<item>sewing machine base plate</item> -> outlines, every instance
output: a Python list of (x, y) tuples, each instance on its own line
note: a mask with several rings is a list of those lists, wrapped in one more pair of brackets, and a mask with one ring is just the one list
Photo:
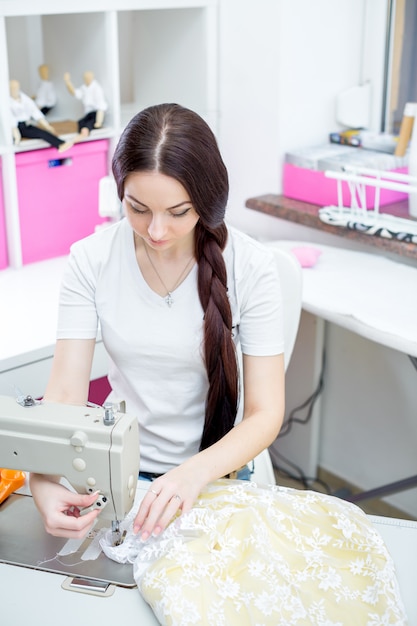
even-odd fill
[[(102, 553), (94, 560), (84, 560), (80, 559), (94, 539), (86, 538), (76, 551), (71, 554), (57, 555), (67, 543), (67, 539), (54, 537), (46, 533), (39, 513), (36, 508), (31, 496), (17, 494), (13, 494), (0, 505), (0, 562), (55, 573), (110, 583), (123, 587), (136, 587), (133, 575), (133, 566), (129, 564), (119, 564), (109, 559)], [(95, 524), (94, 531), (111, 524), (108, 520)]]

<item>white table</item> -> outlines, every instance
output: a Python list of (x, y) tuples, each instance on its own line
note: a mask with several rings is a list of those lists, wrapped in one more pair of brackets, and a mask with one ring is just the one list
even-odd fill
[[(59, 288), (67, 257), (59, 257), (53, 259), (27, 265), (19, 269), (8, 268), (0, 272), (0, 394), (14, 395), (14, 386), (19, 387), (23, 393), (38, 397), (43, 395), (49, 375), (55, 344), (57, 321)], [(107, 374), (107, 357), (100, 338), (96, 347), (92, 371), (92, 379), (99, 378)]]
[[(122, 621), (125, 626), (154, 626), (159, 623), (150, 607), (143, 599), (136, 587), (130, 588), (113, 585), (108, 588), (109, 596), (93, 595), (76, 590), (69, 590), (61, 586), (67, 582), (71, 584), (71, 578), (61, 574), (39, 571), (24, 567), (0, 563), (0, 576), (2, 591), (1, 624), (5, 626), (26, 626), (30, 620), (31, 626), (55, 626), (59, 624), (71, 626), (75, 622), (81, 624), (118, 624)], [(139, 480), (135, 501), (140, 501), (149, 485)]]
[[(357, 334), (367, 339), (410, 356), (417, 365), (417, 268), (373, 254), (302, 241), (283, 240), (276, 243), (280, 247), (288, 250), (307, 248), (313, 248), (322, 252), (314, 266), (303, 270), (303, 282), (302, 303), (303, 309), (317, 318), (320, 330), (317, 334), (317, 342), (314, 348), (318, 362), (323, 351), (325, 333), (320, 325), (330, 322)], [(382, 497), (417, 486), (417, 474), (352, 496), (351, 500), (357, 502), (378, 497)], [(316, 416), (315, 421), (311, 428), (309, 445), (305, 462), (311, 473), (315, 476), (319, 458), (319, 440), (320, 418)]]
[(123, 626), (154, 626), (158, 623), (151, 609), (142, 598), (136, 588), (132, 589), (117, 587), (112, 596), (102, 598), (82, 593), (64, 590), (61, 586), (65, 579), (63, 575), (32, 570), (22, 567), (0, 564), (0, 576), (2, 591), (1, 623), (5, 626), (55, 626), (59, 625), (66, 626), (93, 624), (114, 625), (123, 623)]
[(311, 247), (323, 251), (314, 268), (305, 268), (303, 272), (303, 309), (327, 321), (332, 322), (368, 339), (417, 358), (417, 268), (374, 254), (359, 252), (316, 243), (283, 240), (278, 242), (280, 247), (290, 250), (299, 247)]

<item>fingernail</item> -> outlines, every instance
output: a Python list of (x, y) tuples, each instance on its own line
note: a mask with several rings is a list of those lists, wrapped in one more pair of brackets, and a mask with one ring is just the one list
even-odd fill
[(158, 526), (153, 530), (153, 536), (155, 536), (155, 537), (159, 535), (160, 534), (162, 529)]
[(141, 536), (141, 541), (143, 542), (147, 541), (147, 540), (149, 537), (150, 536), (148, 531), (144, 531)]

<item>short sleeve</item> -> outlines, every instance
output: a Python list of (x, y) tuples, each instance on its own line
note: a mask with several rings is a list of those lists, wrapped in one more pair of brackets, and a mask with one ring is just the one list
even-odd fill
[(284, 353), (284, 339), (281, 289), (278, 268), (271, 250), (262, 244), (241, 233), (232, 230), (232, 250), (228, 256), (234, 258), (229, 260), (230, 273), (229, 292), (232, 296), (232, 305), (234, 324), (237, 328), (242, 351), (245, 354), (253, 356), (269, 356)]
[(73, 245), (61, 286), (59, 305), (59, 310), (57, 334), (58, 339), (70, 338), (75, 339), (88, 339), (96, 337), (98, 328), (98, 318), (95, 301), (96, 283), (96, 278), (94, 269), (80, 242)]

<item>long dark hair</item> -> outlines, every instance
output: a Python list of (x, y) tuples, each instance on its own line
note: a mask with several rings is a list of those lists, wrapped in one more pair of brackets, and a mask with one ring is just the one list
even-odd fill
[(232, 337), (232, 316), (227, 291), (227, 274), (222, 252), (227, 242), (227, 231), (224, 220), (229, 187), (227, 171), (220, 154), (215, 136), (204, 120), (194, 112), (177, 104), (162, 104), (147, 108), (133, 117), (122, 134), (113, 157), (112, 166), (120, 200), (123, 200), (125, 179), (130, 173), (140, 171), (155, 171), (176, 179), (186, 190), (199, 217), (195, 232), (195, 255), (198, 265), (198, 293), (204, 313), (204, 355), (209, 385), (206, 401), (205, 420), (200, 449), (204, 449), (217, 441), (232, 428), (236, 417), (238, 398), (238, 370), (235, 349)]

